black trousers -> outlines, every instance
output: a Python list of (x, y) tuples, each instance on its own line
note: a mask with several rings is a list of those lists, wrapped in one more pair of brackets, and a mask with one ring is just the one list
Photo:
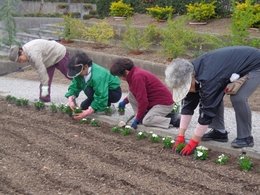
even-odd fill
[[(118, 89), (113, 90), (109, 90), (108, 95), (108, 99), (107, 106), (110, 107), (111, 105), (111, 103), (115, 103), (119, 101), (121, 99), (122, 93), (121, 87), (116, 88)], [(87, 87), (85, 92), (88, 98), (81, 103), (80, 107), (84, 110), (88, 109), (88, 108), (91, 104), (94, 99), (94, 92), (95, 92), (92, 87)]]

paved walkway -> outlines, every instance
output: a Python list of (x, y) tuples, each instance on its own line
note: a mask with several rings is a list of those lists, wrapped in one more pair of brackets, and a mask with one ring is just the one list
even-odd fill
[[(255, 144), (256, 145), (252, 148), (235, 149), (230, 146), (230, 142), (236, 137), (236, 131), (235, 116), (234, 112), (232, 108), (225, 108), (225, 121), (227, 130), (229, 133), (229, 143), (221, 143), (212, 141), (206, 142), (202, 142), (199, 144), (209, 148), (213, 150), (225, 152), (238, 155), (243, 153), (249, 156), (255, 157), (260, 159), (260, 112), (252, 112), (253, 125), (252, 125)], [(30, 81), (26, 80), (16, 79), (5, 77), (0, 77), (0, 96), (4, 97), (9, 94), (18, 98), (24, 98), (29, 99), (30, 102), (34, 102), (38, 98), (39, 90), (39, 81)], [(67, 91), (68, 86), (60, 84), (53, 84), (51, 88), (51, 92), (52, 102), (58, 104), (62, 103), (67, 104), (67, 100), (64, 95)], [(126, 121), (133, 113), (133, 112), (129, 104), (126, 107), (126, 111), (124, 116), (120, 116), (116, 113), (112, 115), (112, 117), (101, 115), (93, 115), (93, 117), (115, 125), (116, 126), (121, 120)], [(170, 135), (174, 137), (178, 134), (178, 128), (173, 128), (165, 129), (145, 127), (143, 125), (139, 125), (138, 128), (139, 131), (153, 132), (161, 136), (165, 136)], [(196, 126), (198, 111), (193, 117), (192, 122), (189, 127), (187, 131), (186, 137), (190, 138)], [(84, 94), (79, 94), (81, 95), (77, 98), (77, 102), (82, 102), (85, 98)], [(122, 96), (122, 100), (126, 96), (125, 92)], [(131, 121), (129, 123), (131, 126)], [(117, 104), (114, 105), (117, 107)]]

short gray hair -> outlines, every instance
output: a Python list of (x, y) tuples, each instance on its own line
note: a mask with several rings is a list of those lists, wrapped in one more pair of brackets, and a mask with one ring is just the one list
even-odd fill
[(167, 86), (171, 88), (177, 88), (184, 84), (194, 73), (194, 66), (188, 60), (179, 58), (177, 58), (173, 60), (172, 61), (166, 69), (165, 72), (165, 77), (166, 75), (165, 81)]

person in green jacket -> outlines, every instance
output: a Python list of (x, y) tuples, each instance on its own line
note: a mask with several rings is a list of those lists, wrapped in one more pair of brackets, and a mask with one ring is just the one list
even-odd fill
[(103, 112), (106, 108), (111, 106), (111, 103), (115, 103), (119, 101), (122, 95), (122, 91), (120, 85), (120, 81), (119, 77), (111, 75), (108, 70), (92, 62), (92, 60), (88, 57), (86, 53), (78, 51), (72, 56), (67, 65), (68, 67), (68, 72), (67, 77), (73, 78), (68, 89), (68, 91), (65, 95), (69, 101), (69, 105), (72, 110), (76, 107), (74, 99), (78, 97), (80, 92), (83, 91), (88, 98), (82, 102), (80, 106), (84, 112), (75, 116), (74, 115), (74, 119), (79, 120), (90, 115), (95, 112)]

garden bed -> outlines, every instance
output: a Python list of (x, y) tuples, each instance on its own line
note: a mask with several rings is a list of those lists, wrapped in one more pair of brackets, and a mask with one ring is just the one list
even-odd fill
[(157, 143), (151, 142), (148, 138), (136, 140), (137, 131), (133, 131), (130, 135), (124, 136), (120, 133), (111, 132), (112, 126), (100, 120), (100, 127), (94, 127), (89, 124), (84, 124), (69, 117), (63, 113), (54, 114), (49, 110), (37, 111), (32, 105), (28, 107), (18, 106), (14, 104), (8, 104), (6, 100), (0, 99), (1, 108), (0, 113), (0, 150), (0, 194), (125, 194), (225, 194), (260, 194), (259, 168), (260, 164), (258, 159), (252, 159), (254, 169), (248, 172), (242, 171), (238, 163), (238, 157), (230, 155), (227, 163), (223, 165), (218, 165), (214, 162), (221, 153), (209, 150), (209, 159), (204, 161), (195, 160), (193, 156), (182, 157), (163, 146), (162, 142)]

